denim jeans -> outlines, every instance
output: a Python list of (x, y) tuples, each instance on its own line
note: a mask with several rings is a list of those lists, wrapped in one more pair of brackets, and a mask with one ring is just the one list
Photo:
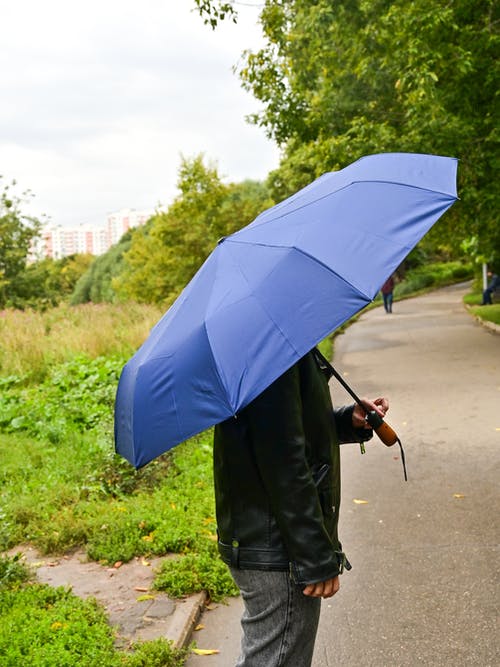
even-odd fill
[(383, 298), (384, 306), (386, 312), (391, 313), (392, 312), (393, 294), (391, 293), (386, 293), (388, 294), (383, 294)]
[(231, 568), (232, 575), (241, 592), (245, 607), (241, 622), (243, 633), (241, 651), (236, 667), (310, 667), (319, 620), (321, 599), (305, 596), (302, 592), (302, 587), (297, 585), (291, 580), (289, 572), (278, 572), (255, 570), (243, 570)]

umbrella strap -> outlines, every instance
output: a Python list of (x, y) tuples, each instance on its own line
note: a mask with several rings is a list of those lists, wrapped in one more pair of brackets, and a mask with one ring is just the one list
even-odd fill
[(398, 436), (397, 441), (400, 449), (402, 465), (403, 467), (404, 477), (405, 481), (408, 481), (405, 456), (403, 446)]
[[(334, 376), (364, 411), (366, 409), (361, 400), (327, 359), (321, 353), (318, 348), (314, 348), (313, 352), (321, 368), (326, 374), (328, 379)], [(405, 455), (403, 447), (399, 437), (396, 438), (400, 449), (405, 482), (408, 481), (407, 474)], [(362, 446), (361, 452), (364, 453), (364, 446)]]

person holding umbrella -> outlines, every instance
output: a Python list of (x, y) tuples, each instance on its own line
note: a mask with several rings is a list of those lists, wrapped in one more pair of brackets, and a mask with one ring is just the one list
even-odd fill
[[(236, 667), (308, 667), (311, 663), (320, 613), (320, 600), (335, 595), (339, 589), (339, 573), (351, 568), (337, 535), (340, 500), (340, 442), (364, 442), (372, 437), (363, 409), (358, 404), (333, 409), (328, 383), (330, 373), (328, 365), (317, 349), (313, 349), (233, 417), (217, 425), (214, 434), (214, 472), (219, 550), (241, 592), (244, 602), (242, 652)], [(389, 407), (386, 397), (370, 401), (362, 398), (368, 412), (374, 410), (383, 418)]]

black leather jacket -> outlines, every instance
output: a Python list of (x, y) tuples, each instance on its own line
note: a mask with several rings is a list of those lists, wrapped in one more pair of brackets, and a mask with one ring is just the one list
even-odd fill
[(333, 410), (327, 378), (312, 350), (278, 379), (235, 417), (216, 426), (214, 438), (214, 475), (220, 555), (227, 564), (241, 569), (290, 570), (295, 583), (304, 585), (326, 580), (337, 575), (342, 569), (343, 556), (337, 532), (340, 501), (340, 465), (339, 442), (357, 442), (371, 438), (371, 431), (352, 428), (352, 406)]

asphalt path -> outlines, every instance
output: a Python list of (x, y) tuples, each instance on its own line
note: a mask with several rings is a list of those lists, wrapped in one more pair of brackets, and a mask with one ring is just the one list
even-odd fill
[[(395, 304), (392, 316), (379, 307), (368, 312), (335, 341), (335, 367), (361, 396), (387, 395), (390, 401), (389, 421), (405, 445), (409, 480), (405, 483), (397, 445), (388, 449), (375, 437), (362, 456), (357, 445), (344, 445), (342, 451), (343, 484), (340, 535), (354, 570), (341, 576), (341, 589), (333, 599), (323, 601), (313, 667), (399, 667), (420, 665), (497, 667), (500, 663), (499, 620), (499, 580), (500, 366), (500, 336), (482, 327), (465, 311), (461, 301), (467, 287), (456, 286)], [(241, 601), (233, 598), (227, 605), (214, 605), (202, 615), (202, 628), (192, 636), (199, 647), (220, 650), (210, 657), (191, 655), (186, 666), (234, 667), (239, 648)], [(332, 379), (331, 384), (335, 405), (351, 402), (343, 389)]]

